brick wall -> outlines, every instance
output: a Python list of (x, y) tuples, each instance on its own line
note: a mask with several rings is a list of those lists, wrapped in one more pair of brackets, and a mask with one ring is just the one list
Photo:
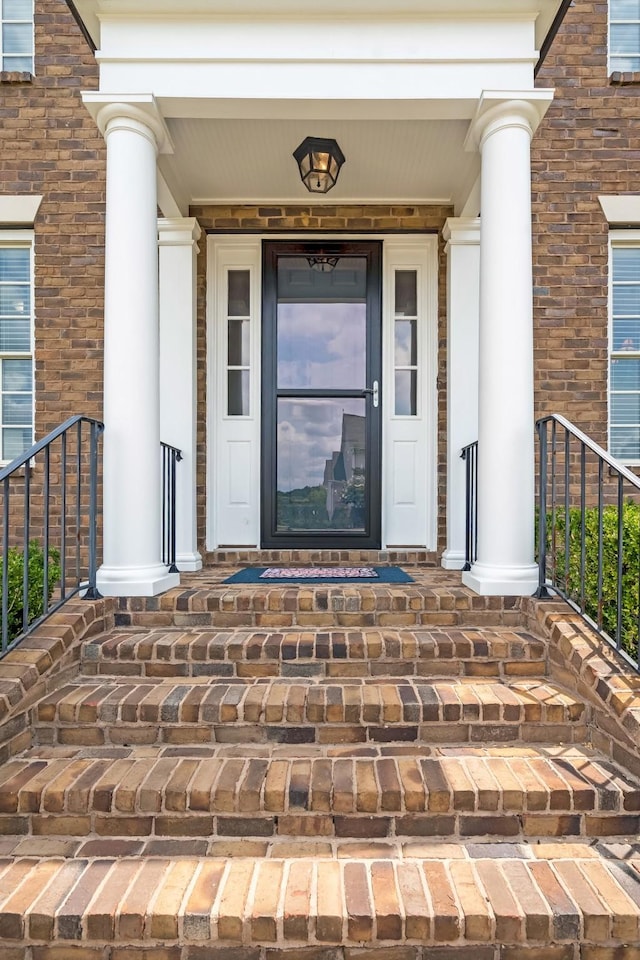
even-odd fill
[[(446, 531), (445, 508), (446, 482), (446, 262), (441, 232), (445, 219), (453, 214), (451, 208), (439, 206), (362, 205), (312, 206), (193, 206), (190, 214), (196, 217), (204, 231), (222, 234), (247, 232), (274, 233), (290, 231), (385, 233), (400, 230), (440, 232), (439, 259), (438, 383), (438, 551), (444, 550)], [(205, 313), (206, 291), (206, 242), (202, 239), (198, 264), (198, 539), (202, 548), (205, 540), (206, 506), (205, 494), (206, 488), (206, 330)]]
[[(105, 143), (81, 101), (80, 91), (98, 87), (98, 69), (93, 55), (63, 0), (37, 0), (35, 16), (35, 75), (0, 73), (0, 195), (39, 194), (44, 196), (35, 223), (35, 419), (37, 440), (71, 415), (79, 413), (100, 417), (102, 410), (102, 343), (103, 335)], [(33, 471), (35, 510), (31, 535), (39, 535), (42, 480), (38, 466)], [(21, 538), (22, 523), (14, 514), (9, 528)], [(12, 510), (21, 511), (20, 497), (14, 497)]]
[(537, 85), (555, 87), (556, 97), (533, 142), (534, 289), (536, 389), (536, 413), (561, 412), (604, 446), (607, 442), (608, 226), (597, 198), (599, 194), (637, 193), (640, 140), (637, 99), (640, 86), (610, 82), (607, 70), (607, 3), (574, 0), (539, 76)]

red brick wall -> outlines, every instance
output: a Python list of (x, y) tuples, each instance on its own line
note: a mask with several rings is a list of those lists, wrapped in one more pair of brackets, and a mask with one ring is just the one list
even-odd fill
[[(98, 87), (96, 59), (63, 0), (35, 0), (35, 76), (0, 73), (0, 195), (41, 194), (43, 198), (35, 223), (35, 395), (37, 440), (68, 417), (77, 413), (100, 417), (102, 412), (102, 344), (103, 336), (105, 149), (104, 140), (81, 102), (80, 91)], [(33, 470), (35, 508), (31, 535), (38, 535), (40, 522), (38, 494), (42, 487), (41, 469)], [(21, 524), (15, 514), (10, 525), (13, 533), (21, 536)], [(12, 504), (12, 512), (22, 510), (17, 495)]]
[(537, 414), (557, 412), (566, 416), (603, 445), (607, 444), (608, 317), (608, 226), (597, 198), (599, 194), (638, 193), (639, 185), (640, 128), (638, 121), (638, 86), (623, 86), (609, 81), (607, 66), (607, 3), (574, 0), (538, 77), (538, 86), (556, 87), (555, 99), (533, 142), (534, 293), (536, 387)]

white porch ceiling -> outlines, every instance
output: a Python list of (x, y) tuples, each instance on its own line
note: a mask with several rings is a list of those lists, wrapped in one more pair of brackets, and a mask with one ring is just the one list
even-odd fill
[[(464, 150), (464, 139), (468, 129), (468, 120), (331, 121), (168, 119), (167, 124), (174, 144), (174, 154), (160, 157), (161, 171), (177, 202), (184, 207), (189, 203), (229, 201), (304, 202), (400, 201), (454, 203), (458, 209), (464, 204), (479, 174), (479, 156)], [(336, 138), (347, 158), (336, 186), (326, 198), (309, 194), (301, 182), (292, 152), (307, 135)]]

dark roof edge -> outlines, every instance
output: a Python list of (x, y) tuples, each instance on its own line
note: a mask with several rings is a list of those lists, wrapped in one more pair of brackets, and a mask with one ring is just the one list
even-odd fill
[(548, 33), (541, 47), (540, 52), (539, 59), (534, 69), (534, 77), (537, 77), (552, 44), (564, 20), (566, 14), (573, 0), (562, 0), (561, 5), (555, 17)]
[(69, 9), (80, 29), (92, 52), (95, 54), (97, 48), (80, 14), (77, 9), (73, 0), (65, 0)]

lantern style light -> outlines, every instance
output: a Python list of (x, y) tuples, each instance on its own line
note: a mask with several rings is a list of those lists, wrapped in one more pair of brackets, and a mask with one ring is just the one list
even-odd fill
[(310, 192), (326, 194), (335, 186), (341, 167), (345, 161), (345, 157), (335, 139), (329, 139), (313, 137), (308, 137), (296, 148), (293, 155), (298, 164), (300, 174), (302, 181)]

